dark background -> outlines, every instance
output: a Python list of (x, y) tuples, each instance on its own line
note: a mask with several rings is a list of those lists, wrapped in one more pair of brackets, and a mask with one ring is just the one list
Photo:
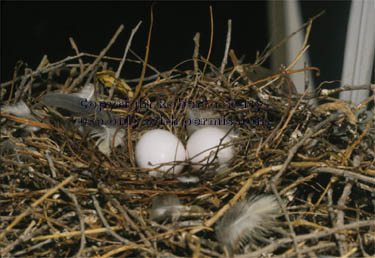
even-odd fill
[[(34, 70), (46, 53), (51, 63), (76, 54), (69, 43), (69, 37), (73, 37), (81, 52), (97, 54), (106, 46), (121, 23), (126, 27), (107, 54), (114, 57), (122, 57), (130, 33), (139, 20), (143, 22), (134, 39), (131, 47), (139, 56), (144, 57), (150, 20), (150, 10), (151, 2), (63, 2), (33, 2), (1, 1), (1, 83), (11, 79), (16, 62), (21, 59), (28, 64)], [(223, 57), (227, 30), (227, 20), (232, 18), (232, 46), (238, 57), (245, 55), (245, 63), (254, 63), (256, 51), (262, 51), (268, 43), (267, 10), (266, 1), (243, 2), (157, 2), (154, 6), (154, 18), (149, 63), (161, 71), (165, 71), (182, 61), (192, 57), (194, 47), (193, 38), (196, 32), (200, 32), (200, 55), (207, 56), (210, 37), (210, 24), (209, 5), (212, 4), (214, 15), (214, 42), (210, 61), (219, 66)], [(316, 81), (340, 79), (342, 66), (345, 37), (350, 1), (302, 1), (302, 9), (304, 22), (321, 11), (326, 10), (325, 14), (314, 22), (310, 40), (311, 46), (310, 50), (312, 65), (321, 68), (321, 77)], [(139, 77), (141, 68), (125, 64), (121, 77), (129, 79)], [(112, 66), (117, 69), (117, 63)]]

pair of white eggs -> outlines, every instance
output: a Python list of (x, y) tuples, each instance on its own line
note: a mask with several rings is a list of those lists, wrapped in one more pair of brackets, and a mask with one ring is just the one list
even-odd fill
[(194, 169), (199, 169), (206, 165), (218, 162), (220, 166), (226, 164), (234, 155), (233, 147), (227, 143), (232, 139), (227, 134), (225, 130), (214, 127), (204, 127), (194, 132), (188, 139), (186, 149), (178, 138), (167, 130), (157, 129), (151, 130), (142, 135), (135, 148), (135, 156), (137, 164), (140, 168), (152, 169), (150, 175), (157, 176), (161, 175), (156, 170), (167, 173), (177, 174), (181, 172), (184, 166), (184, 162), (188, 157)]

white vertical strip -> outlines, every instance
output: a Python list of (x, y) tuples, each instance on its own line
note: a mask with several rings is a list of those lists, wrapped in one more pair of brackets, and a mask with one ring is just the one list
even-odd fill
[[(375, 1), (371, 0), (357, 0), (352, 1), (348, 29), (346, 37), (346, 41), (344, 63), (342, 77), (342, 85), (358, 85), (370, 83), (372, 73), (372, 69), (374, 61), (375, 45)], [(340, 92), (340, 98), (358, 103), (362, 102), (369, 94), (369, 90), (358, 90), (354, 91)]]
[[(268, 1), (268, 10), (270, 29), (270, 37), (273, 44), (277, 43), (287, 36), (296, 31), (302, 24), (302, 17), (300, 9), (300, 3), (296, 0), (291, 0), (287, 1)], [(290, 39), (289, 39), (285, 46), (282, 47), (273, 54), (272, 61), (272, 66), (274, 73), (279, 71), (274, 69), (279, 69), (281, 64), (289, 65), (296, 57), (303, 44), (305, 35), (302, 31), (297, 34)], [(299, 93), (304, 92), (305, 78), (305, 73), (297, 73), (290, 75)], [(310, 64), (308, 53), (308, 50), (299, 60), (294, 69), (303, 68), (305, 63), (309, 66)], [(313, 84), (311, 72), (307, 73), (309, 81), (309, 89), (313, 89)]]
[[(286, 36), (292, 33), (302, 26), (302, 17), (299, 2), (296, 0), (284, 1), (286, 6), (285, 10), (286, 28)], [(287, 44), (287, 63), (290, 64), (296, 57), (298, 53), (301, 49), (304, 41), (305, 34), (303, 32), (299, 32), (295, 37), (291, 38)], [(299, 93), (304, 93), (305, 73), (301, 72), (302, 73), (296, 73), (291, 75), (291, 78), (295, 84), (296, 88)], [(294, 69), (304, 68), (305, 62), (307, 66), (310, 66), (308, 51), (298, 60)], [(309, 88), (311, 88), (313, 84), (311, 73), (312, 72), (308, 72), (307, 75), (310, 83)]]

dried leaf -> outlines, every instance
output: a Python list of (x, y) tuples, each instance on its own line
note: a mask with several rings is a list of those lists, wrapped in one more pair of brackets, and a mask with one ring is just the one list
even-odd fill
[[(104, 71), (100, 72), (97, 72), (96, 75), (98, 80), (105, 86), (110, 88), (114, 84), (115, 78), (115, 73), (112, 71)], [(134, 95), (133, 92), (131, 88), (123, 79), (119, 78), (116, 87), (116, 89), (122, 92), (125, 96), (129, 96), (131, 99)]]

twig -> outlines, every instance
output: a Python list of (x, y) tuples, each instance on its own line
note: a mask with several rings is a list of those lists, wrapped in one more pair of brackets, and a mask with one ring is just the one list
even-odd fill
[[(344, 225), (343, 226), (311, 233), (302, 235), (296, 236), (296, 241), (300, 242), (303, 241), (311, 239), (316, 239), (328, 236), (340, 231), (352, 229), (369, 226), (371, 225), (375, 225), (375, 220), (366, 220), (364, 221), (360, 221)], [(266, 253), (271, 252), (275, 250), (281, 246), (286, 244), (292, 242), (293, 240), (289, 238), (283, 238), (275, 241), (271, 244), (265, 247), (254, 252), (248, 253), (242, 255), (234, 256), (237, 258), (259, 257), (262, 254)]]
[[(71, 37), (69, 37), (69, 40), (77, 56), (78, 55), (80, 54), (77, 46), (73, 38)], [(82, 74), (84, 70), (84, 66), (83, 62), (81, 58), (79, 58), (80, 72)]]
[[(211, 4), (209, 8), (210, 12), (211, 29), (210, 38), (210, 44), (206, 60), (209, 61), (212, 49), (213, 41), (214, 32), (214, 28), (213, 15), (212, 7)], [(203, 70), (202, 74), (203, 73), (204, 75), (207, 66), (207, 62), (205, 62)]]
[(40, 249), (43, 246), (48, 244), (52, 242), (51, 238), (46, 240), (39, 243), (29, 247), (29, 248), (19, 251), (15, 253), (14, 254), (15, 257), (20, 256), (18, 257), (23, 257), (27, 256), (25, 255), (26, 253), (36, 249)]
[[(352, 186), (352, 183), (348, 182), (345, 186), (341, 196), (337, 204), (338, 204), (339, 207), (345, 207), (345, 204), (349, 195), (350, 195)], [(347, 245), (346, 247), (345, 244), (345, 235), (338, 233), (336, 235), (337, 240), (339, 243), (339, 248), (340, 254), (342, 257), (347, 250)], [(337, 226), (341, 226), (344, 225), (344, 210), (342, 209), (338, 209), (337, 212), (336, 224)]]
[[(17, 102), (19, 101), (26, 92), (27, 90), (29, 93), (29, 98), (31, 98), (31, 86), (34, 81), (35, 78), (33, 77), (31, 77), (26, 86), (22, 90), (18, 96), (16, 95), (14, 101)], [(44, 55), (36, 70), (37, 71), (38, 71), (44, 68), (48, 63), (48, 59), (46, 55)], [(25, 82), (26, 82), (26, 79), (22, 80)], [(20, 88), (22, 88), (21, 86)]]
[[(274, 139), (275, 142), (280, 136), (283, 132), (287, 126), (289, 122), (293, 115), (296, 111), (299, 106), (299, 105), (306, 94), (307, 93), (307, 89), (303, 94), (298, 100), (296, 104), (289, 114), (287, 119), (286, 120), (284, 124), (280, 130), (278, 134)], [(291, 89), (289, 84), (291, 81), (287, 74), (284, 73), (285, 71), (285, 69), (283, 73), (286, 78), (288, 83), (289, 89)], [(290, 110), (291, 106), (291, 92), (289, 92), (289, 105), (288, 110)]]
[[(330, 242), (328, 243), (320, 242), (322, 243), (319, 243), (315, 246), (303, 248), (300, 249), (300, 254), (303, 254), (311, 252), (317, 250), (321, 251), (325, 249), (332, 248), (336, 247), (335, 246), (335, 243)], [(274, 258), (280, 258), (291, 257), (295, 257), (296, 253), (295, 250), (294, 252), (286, 254), (284, 254), (277, 256), (272, 257)]]
[(0, 84), (0, 87), (4, 87), (10, 85), (14, 82), (21, 80), (28, 79), (28, 78), (36, 76), (43, 73), (47, 73), (53, 70), (63, 67), (67, 61), (70, 61), (81, 57), (85, 55), (84, 53), (79, 54), (81, 55), (75, 56), (69, 56), (60, 61), (57, 62), (52, 64), (47, 65), (41, 69), (40, 70), (36, 70), (26, 75), (21, 76), (13, 80)]
[(193, 40), (195, 45), (193, 55), (194, 71), (196, 73), (198, 73), (199, 66), (198, 65), (199, 49), (199, 44), (200, 34), (201, 33), (197, 32), (194, 37)]
[(73, 88), (77, 86), (87, 74), (90, 71), (98, 64), (101, 59), (106, 53), (114, 43), (121, 32), (124, 28), (124, 25), (120, 25), (120, 26), (117, 30), (114, 35), (111, 39), (107, 46), (103, 49), (97, 58), (95, 59), (93, 63), (88, 66), (85, 71), (78, 76), (69, 87), (68, 90), (69, 93)]
[(117, 199), (112, 199), (116, 206), (120, 211), (124, 217), (124, 218), (130, 225), (135, 231), (139, 232), (141, 239), (144, 239), (145, 241), (147, 245), (152, 246), (151, 242), (147, 240), (145, 240), (146, 239), (144, 235), (141, 231), (141, 230), (128, 215), (126, 211), (123, 207), (119, 202)]
[(294, 145), (289, 151), (289, 152), (288, 156), (279, 172), (271, 179), (271, 183), (276, 183), (276, 182), (285, 171), (287, 167), (293, 158), (298, 149), (302, 146), (307, 139), (311, 137), (314, 133), (327, 124), (343, 116), (339, 114), (333, 114), (325, 120), (321, 122), (312, 128), (311, 131), (301, 138), (299, 142)]
[(96, 210), (101, 220), (105, 226), (108, 233), (110, 233), (110, 234), (121, 242), (125, 244), (130, 244), (132, 243), (128, 240), (124, 238), (119, 235), (114, 231), (111, 228), (104, 216), (101, 210), (101, 208), (99, 204), (97, 199), (96, 199), (95, 195), (92, 195), (92, 199)]
[[(39, 234), (48, 229), (48, 225), (46, 223), (38, 228), (34, 228), (34, 230), (30, 231), (21, 242), (21, 243), (27, 241), (31, 239), (34, 235)], [(19, 251), (12, 254), (14, 256), (19, 256), (23, 255), (28, 252), (38, 247), (35, 246), (42, 246), (47, 243), (41, 242), (43, 243), (37, 243), (39, 244), (30, 247), (24, 250)], [(51, 242), (51, 240), (46, 240), (49, 242)]]
[(48, 149), (45, 151), (45, 155), (48, 162), (49, 167), (51, 171), (52, 177), (55, 178), (56, 178), (56, 170), (52, 160), (50, 156), (49, 155), (50, 151)]
[[(333, 208), (333, 199), (332, 197), (333, 193), (333, 189), (331, 188), (329, 188), (327, 192), (328, 206), (328, 212), (330, 220), (331, 220), (332, 226), (334, 228), (336, 227), (335, 212)], [(334, 235), (337, 248), (338, 249), (340, 254), (343, 252), (341, 243), (339, 240), (339, 235), (336, 231), (334, 234)], [(333, 181), (337, 181), (335, 179), (331, 179), (331, 183)]]
[(148, 251), (149, 250), (145, 248), (144, 245), (130, 244), (132, 245), (128, 245), (122, 246), (110, 251), (102, 256), (101, 257), (101, 258), (105, 258), (112, 257), (116, 254), (120, 252), (122, 252), (128, 250), (135, 249), (139, 250), (140, 249)]
[(373, 84), (365, 84), (363, 85), (355, 85), (357, 86), (350, 85), (346, 85), (338, 88), (332, 89), (323, 89), (320, 91), (320, 95), (325, 96), (331, 95), (337, 93), (345, 91), (362, 90), (368, 90), (375, 87), (375, 85)]
[[(17, 78), (17, 74), (19, 70), (19, 66), (21, 66), (17, 63), (13, 72), (13, 77), (11, 81), (10, 80), (11, 86), (11, 87), (7, 103), (9, 105), (11, 100), (13, 96), (13, 94), (15, 83)], [(1, 94), (1, 99), (3, 98), (3, 94)]]
[(110, 101), (113, 95), (115, 87), (119, 78), (121, 71), (126, 59), (127, 54), (134, 36), (142, 22), (143, 21), (139, 21), (137, 25), (132, 29), (129, 40), (128, 40), (124, 53), (123, 57), (117, 70), (115, 75), (115, 79), (113, 84), (109, 92), (108, 102), (109, 101)]
[(271, 182), (270, 184), (273, 192), (275, 195), (282, 209), (284, 216), (286, 219), (288, 223), (289, 230), (293, 240), (294, 247), (298, 257), (302, 257), (300, 252), (299, 250), (298, 243), (296, 239), (296, 235), (294, 229), (290, 220), (288, 212), (286, 209), (285, 205), (280, 196), (274, 184), (274, 183)]
[[(232, 64), (233, 62), (234, 67), (238, 67), (241, 64), (238, 59), (233, 49), (231, 49), (230, 48), (229, 55), (231, 58)], [(234, 68), (233, 71), (235, 70)]]
[[(38, 241), (48, 239), (56, 239), (60, 238), (77, 236), (81, 235), (81, 231), (73, 231), (71, 232), (57, 233), (50, 235), (46, 235), (35, 237), (30, 240), (34, 241)], [(93, 235), (95, 234), (107, 232), (107, 228), (103, 227), (105, 228), (99, 228), (86, 230), (83, 232), (85, 236), (86, 235)], [(123, 227), (121, 226), (114, 226), (109, 228), (112, 230), (123, 230)]]
[(18, 240), (16, 240), (10, 244), (9, 244), (2, 250), (1, 257), (6, 257), (9, 252), (14, 249), (14, 247), (22, 242), (23, 242), (27, 239), (30, 232), (35, 225), (37, 223), (33, 220), (32, 220), (28, 227), (25, 230), (21, 236), (16, 239)]
[(292, 33), (281, 41), (276, 45), (269, 50), (259, 61), (259, 65), (260, 65), (277, 49), (295, 35), (299, 32), (301, 31), (312, 22), (319, 17), (325, 13), (324, 9), (323, 11), (322, 11), (313, 17), (309, 19), (309, 21), (303, 24), (299, 29)]
[(37, 200), (36, 201), (32, 203), (31, 207), (30, 207), (20, 214), (0, 235), (0, 240), (2, 240), (9, 231), (15, 226), (25, 217), (31, 212), (32, 208), (34, 208), (38, 206), (40, 204), (46, 199), (60, 189), (60, 188), (74, 180), (76, 178), (73, 176), (71, 176), (65, 179), (65, 180), (54, 187), (52, 188)]
[[(128, 208), (127, 206), (123, 205), (122, 207), (133, 219), (138, 221), (139, 224), (141, 224), (141, 228), (147, 228), (146, 225), (145, 221), (143, 220), (141, 216), (139, 216), (139, 213), (135, 211)], [(145, 238), (144, 241), (148, 241), (147, 242), (152, 239), (154, 239), (154, 238), (153, 234), (148, 231), (145, 230), (145, 232), (148, 238)], [(153, 245), (156, 247), (156, 244)]]
[(225, 67), (227, 63), (229, 49), (230, 47), (231, 39), (232, 21), (230, 18), (228, 21), (228, 28), (226, 42), (225, 50), (223, 59), (221, 64), (220, 71), (223, 75)]
[(142, 87), (143, 81), (143, 79), (145, 75), (148, 61), (151, 39), (153, 24), (153, 8), (151, 5), (150, 16), (150, 24), (149, 29), (147, 42), (146, 49), (145, 60), (143, 65), (140, 79), (138, 84), (136, 88), (136, 90), (134, 94), (134, 98), (130, 105), (130, 108), (131, 110), (140, 93)]
[(36, 121), (30, 120), (28, 119), (15, 116), (3, 113), (0, 112), (0, 116), (4, 117), (13, 121), (18, 122), (22, 124), (24, 124), (41, 128), (53, 130), (57, 129), (48, 124), (43, 123)]
[(249, 178), (246, 182), (242, 187), (230, 201), (226, 204), (212, 217), (204, 222), (204, 227), (202, 227), (196, 228), (190, 231), (191, 234), (194, 234), (198, 232), (206, 227), (211, 227), (219, 218), (223, 216), (226, 211), (236, 203), (238, 199), (246, 193), (252, 184), (253, 180), (253, 178)]
[[(143, 66), (145, 63), (145, 61), (135, 52), (131, 49), (129, 49), (129, 52), (136, 57), (139, 61), (132, 61), (135, 63), (142, 63)], [(147, 63), (146, 66), (157, 74), (160, 75), (167, 74), (171, 71), (169, 71), (162, 73), (161, 72), (156, 69), (158, 68), (153, 67), (151, 64)], [(138, 79), (137, 77), (137, 82), (139, 82), (141, 78), (140, 76)], [(148, 77), (143, 77), (143, 80), (146, 80), (144, 79)], [(128, 59), (129, 62), (132, 60)]]
[(370, 177), (356, 173), (352, 172), (347, 170), (329, 167), (318, 167), (320, 168), (315, 168), (310, 171), (314, 173), (316, 172), (325, 173), (329, 173), (340, 176), (345, 176), (343, 177), (349, 178), (355, 181), (358, 180), (372, 184), (374, 184), (375, 186), (375, 179), (374, 177)]
[[(144, 82), (154, 80), (161, 76), (162, 74), (163, 76), (168, 74), (169, 72), (170, 71), (165, 71), (167, 72), (157, 73), (156, 74), (145, 77), (143, 79)], [(140, 78), (137, 78), (133, 79), (125, 79), (124, 81), (128, 83), (135, 82), (139, 82), (140, 80)]]
[(371, 126), (374, 122), (371, 120), (369, 121), (368, 121), (365, 128), (361, 134), (356, 141), (352, 142), (354, 143), (346, 149), (344, 157), (341, 163), (342, 166), (344, 166), (347, 161), (350, 157), (355, 148), (360, 144), (365, 136), (368, 135), (369, 130)]
[[(80, 223), (80, 231), (81, 235), (80, 248), (78, 252), (74, 257), (81, 257), (86, 243), (86, 238), (84, 233), (85, 229), (81, 208), (75, 195), (63, 187), (59, 189), (64, 192), (70, 198), (71, 198), (75, 206)], [(33, 173), (40, 177), (44, 178), (46, 180), (50, 183), (53, 184), (57, 184), (58, 182), (47, 175), (34, 171), (30, 172)]]
[[(267, 82), (267, 81), (269, 82), (261, 87), (262, 88), (263, 88), (267, 86), (274, 81), (270, 81), (272, 80), (280, 77), (281, 74), (279, 73), (254, 82), (252, 82), (246, 85), (238, 87), (236, 87), (235, 91), (241, 91), (246, 89), (250, 87), (258, 84), (263, 82)], [(305, 67), (307, 68), (302, 68), (294, 70), (291, 70), (287, 71), (287, 73), (288, 75), (300, 72), (307, 71), (316, 71), (316, 75), (319, 76), (320, 74), (320, 69), (316, 67)], [(231, 56), (231, 51), (230, 54)]]

